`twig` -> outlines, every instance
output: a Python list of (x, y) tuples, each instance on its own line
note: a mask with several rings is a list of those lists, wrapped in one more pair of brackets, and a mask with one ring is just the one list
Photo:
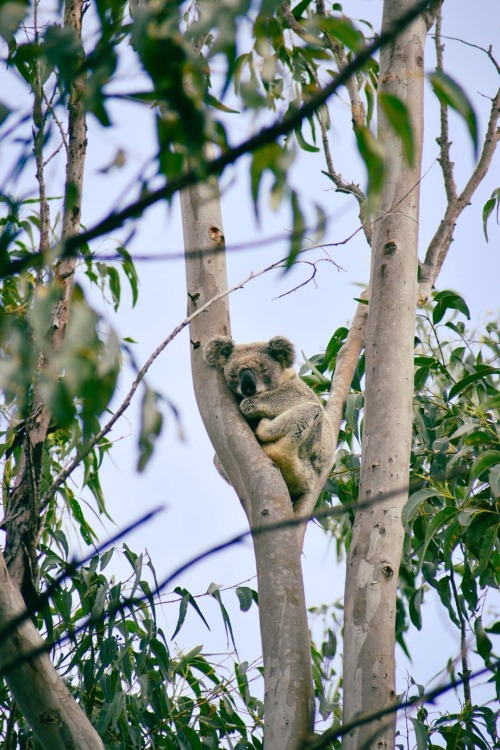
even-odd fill
[[(438, 160), (441, 166), (448, 203), (449, 204), (456, 200), (457, 192), (454, 177), (454, 164), (450, 158), (450, 151), (451, 143), (449, 140), (448, 115), (448, 107), (446, 103), (440, 100), (440, 116), (441, 130), (440, 135), (436, 140), (440, 148), (440, 157)], [(436, 28), (435, 41), (437, 64), (436, 69), (442, 72), (444, 68), (443, 65), (443, 56), (444, 46), (441, 42), (441, 31), (442, 17), (441, 10), (439, 10), (436, 19)]]

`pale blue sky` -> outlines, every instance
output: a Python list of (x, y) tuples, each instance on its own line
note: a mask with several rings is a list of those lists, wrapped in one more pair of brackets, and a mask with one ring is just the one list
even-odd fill
[[(167, 510), (151, 524), (131, 535), (127, 542), (135, 551), (147, 547), (160, 578), (180, 563), (246, 528), (246, 520), (232, 489), (223, 482), (211, 464), (213, 452), (198, 415), (191, 385), (188, 336), (184, 330), (161, 356), (150, 372), (149, 382), (175, 404), (182, 416), (183, 442), (169, 413), (154, 455), (144, 474), (136, 474), (137, 405), (132, 406), (110, 436), (116, 443), (111, 460), (105, 461), (102, 477), (108, 508), (119, 527), (146, 511), (163, 503)], [(276, 296), (296, 286), (310, 274), (307, 266), (294, 268), (286, 277), (279, 271), (257, 280), (231, 296), (232, 330), (236, 341), (263, 340), (279, 333), (288, 336), (307, 356), (323, 350), (335, 328), (350, 323), (361, 284), (368, 281), (369, 252), (361, 232), (351, 242), (328, 253), (344, 269), (340, 272), (327, 262), (319, 264), (315, 282), (277, 301)], [(89, 148), (85, 182), (83, 221), (89, 227), (106, 213), (155, 150), (154, 113), (134, 104), (112, 104), (113, 128), (105, 129), (89, 118)], [(486, 245), (482, 229), (482, 207), (498, 183), (498, 153), (495, 165), (458, 223), (454, 242), (437, 288), (454, 288), (467, 299), (475, 323), (498, 311), (500, 268), (500, 231), (492, 218), (489, 228), (490, 242)], [(185, 316), (186, 300), (183, 263), (177, 260), (139, 263), (140, 297), (136, 309), (129, 309), (127, 293), (120, 314), (104, 313), (121, 336), (130, 336), (138, 342), (133, 348), (139, 366)], [(222, 179), (224, 230), (228, 246), (282, 233), (284, 242), (228, 254), (230, 285), (287, 254), (286, 237), (292, 223), (287, 211), (275, 214), (261, 201), (261, 228), (255, 226), (248, 186), (247, 160), (227, 172)], [(319, 203), (331, 218), (324, 241), (335, 242), (348, 237), (358, 226), (357, 203), (331, 190), (331, 183), (320, 173), (325, 166), (321, 155), (300, 154), (291, 181), (306, 203)], [(408, 637), (416, 654), (410, 672), (422, 684), (459, 653), (459, 635), (443, 611), (424, 607), (424, 630)], [(481, 135), (485, 125), (489, 101), (498, 84), (494, 68), (483, 52), (452, 40), (446, 42), (445, 69), (461, 83), (477, 109)], [(420, 236), (421, 256), (438, 225), (445, 203), (435, 139), (438, 134), (435, 99), (427, 82), (425, 143), (422, 187)], [(310, 525), (303, 557), (307, 601), (311, 607), (342, 597), (343, 571), (336, 561), (334, 548), (319, 530)], [(183, 243), (178, 199), (168, 208), (162, 204), (150, 209), (135, 226), (136, 234), (127, 246), (129, 252), (148, 255), (181, 252)], [(472, 9), (466, 0), (447, 0), (443, 33), (485, 47), (498, 41), (498, 4), (493, 0), (479, 0)], [(204, 592), (212, 581), (229, 586), (254, 576), (253, 554), (249, 543), (206, 560), (174, 582), (196, 594)], [(333, 127), (331, 146), (336, 167), (345, 178), (365, 184), (365, 175), (354, 145), (345, 90), (330, 104)], [(213, 629), (210, 634), (191, 612), (178, 640), (185, 649), (201, 642), (209, 652), (225, 651), (225, 637), (216, 604), (205, 600), (200, 603)], [(228, 594), (240, 658), (251, 660), (259, 655), (256, 609), (240, 615), (234, 593)], [(459, 189), (473, 167), (473, 150), (464, 123), (451, 112), (453, 152)], [(372, 21), (376, 29), (382, 5), (378, 0), (359, 0), (344, 4), (345, 12)], [(27, 90), (4, 72), (0, 98), (28, 106)], [(59, 194), (63, 162), (55, 157), (48, 167), (49, 194)], [(104, 175), (99, 172), (121, 147), (128, 153), (124, 169)], [(126, 237), (131, 226), (111, 237), (93, 242), (93, 250), (113, 250), (117, 237)], [(240, 117), (226, 116), (234, 143), (245, 137)], [(137, 73), (131, 49), (126, 49), (121, 71), (126, 80)], [(172, 634), (178, 614), (177, 606), (164, 607), (165, 633)], [(435, 62), (433, 41), (429, 38), (425, 69), (432, 73)], [(127, 391), (133, 375), (128, 366), (121, 377), (120, 394)], [(401, 660), (398, 689), (406, 686), (406, 662)], [(12, 155), (1, 153), (0, 172), (4, 175)], [(26, 175), (20, 189), (33, 191), (34, 177)], [(104, 539), (115, 527), (94, 523)], [(136, 193), (132, 189), (125, 200), (132, 200)]]

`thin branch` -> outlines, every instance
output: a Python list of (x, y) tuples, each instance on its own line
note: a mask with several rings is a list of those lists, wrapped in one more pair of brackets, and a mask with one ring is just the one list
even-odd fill
[[(448, 203), (449, 204), (456, 200), (457, 192), (454, 176), (454, 164), (450, 158), (450, 151), (451, 143), (449, 140), (448, 115), (448, 105), (440, 99), (440, 116), (441, 130), (440, 135), (436, 140), (440, 148), (440, 155), (439, 162), (441, 166)], [(443, 60), (444, 44), (441, 43), (442, 10), (439, 10), (436, 17), (436, 28), (435, 41), (437, 65), (436, 66), (437, 71), (444, 71)]]
[(462, 611), (462, 608), (454, 576), (453, 564), (450, 569), (450, 580), (456, 607), (458, 619), (460, 624), (460, 639), (461, 645), (460, 652), (460, 656), (462, 664), (462, 676), (465, 702), (468, 707), (472, 706), (470, 680), (471, 671), (470, 670), (467, 657), (467, 624)]
[(500, 74), (500, 65), (497, 61), (493, 54), (491, 44), (488, 49), (482, 47), (473, 43), (467, 41), (463, 39), (444, 35), (442, 35), (442, 38), (445, 39), (458, 42), (470, 47), (477, 49), (485, 53), (496, 68), (498, 74)]
[[(344, 405), (350, 392), (352, 381), (364, 343), (366, 325), (368, 313), (368, 305), (360, 302), (355, 313), (349, 332), (337, 356), (335, 369), (330, 388), (330, 392), (327, 404), (325, 408), (326, 416), (330, 422), (333, 433), (333, 445), (336, 446), (342, 422)], [(294, 513), (296, 518), (303, 518), (310, 517), (313, 511), (320, 493), (328, 477), (334, 461), (334, 455), (332, 455), (330, 465), (326, 467), (314, 486), (305, 497), (301, 498), (294, 506)], [(305, 525), (300, 525), (297, 529), (300, 547), (302, 546), (306, 528)], [(368, 293), (364, 292), (363, 296), (366, 300)]]
[(424, 21), (426, 25), (427, 30), (431, 30), (430, 29), (434, 23), (444, 1), (445, 0), (431, 0), (428, 8), (424, 11), (423, 15)]
[[(351, 110), (354, 130), (366, 126), (366, 114), (364, 105), (359, 94), (358, 84), (357, 79), (354, 73), (345, 83), (351, 105)], [(338, 66), (341, 70), (346, 68), (349, 63), (343, 44), (337, 40), (325, 30), (324, 36), (333, 54)], [(321, 18), (326, 16), (324, 0), (316, 0), (317, 13)]]
[[(339, 191), (353, 195), (359, 203), (360, 221), (368, 243), (371, 243), (371, 226), (367, 209), (366, 197), (358, 185), (348, 182), (336, 171), (331, 154), (328, 136), (328, 132), (325, 115), (329, 117), (327, 105), (325, 102), (324, 113), (321, 108), (317, 108), (316, 115), (320, 125), (323, 149), (328, 169), (327, 175), (334, 183)], [(365, 125), (366, 117), (364, 106), (360, 98), (356, 76), (352, 75), (345, 83), (349, 96), (354, 130)], [(288, 0), (280, 4), (280, 12), (290, 28), (298, 35), (307, 41), (311, 37), (308, 32), (295, 18), (290, 8)], [(339, 70), (344, 68), (349, 64), (343, 45), (325, 31), (324, 38), (338, 64)], [(316, 2), (318, 15), (324, 18), (326, 14), (323, 0)], [(315, 71), (311, 69), (312, 74), (319, 88), (319, 81)]]
[(500, 130), (496, 129), (500, 114), (500, 88), (493, 99), (486, 133), (481, 154), (477, 165), (462, 192), (449, 204), (444, 217), (429, 245), (424, 262), (421, 267), (420, 296), (422, 300), (427, 299), (438, 276), (454, 237), (454, 231), (457, 220), (463, 211), (469, 204), (476, 190), (489, 170), (500, 136)]

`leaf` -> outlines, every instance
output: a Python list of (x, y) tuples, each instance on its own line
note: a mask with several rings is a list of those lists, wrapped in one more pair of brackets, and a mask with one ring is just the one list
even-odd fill
[(391, 127), (400, 138), (402, 142), (405, 159), (410, 166), (414, 164), (415, 148), (412, 125), (408, 109), (405, 104), (400, 98), (389, 92), (380, 92), (379, 97), (379, 103)]
[(0, 125), (5, 121), (11, 112), (12, 110), (8, 107), (2, 102), (0, 102)]
[(252, 590), (248, 587), (236, 587), (236, 594), (238, 598), (240, 606), (240, 611), (247, 612), (250, 608), (253, 602), (253, 594)]
[(316, 153), (321, 150), (317, 147), (308, 143), (305, 139), (303, 135), (301, 127), (296, 127), (294, 131), (296, 137), (299, 145), (304, 151)]
[(185, 621), (188, 605), (192, 606), (200, 617), (209, 631), (210, 629), (208, 624), (191, 593), (185, 588), (177, 587), (173, 590), (182, 597), (179, 606), (179, 615), (175, 630), (171, 638), (172, 641), (180, 630)]
[(143, 471), (152, 454), (155, 440), (159, 435), (161, 431), (163, 419), (161, 413), (157, 408), (158, 394), (146, 387), (142, 403), (141, 416), (141, 427), (139, 439), (139, 449), (138, 472)]
[(485, 204), (483, 208), (483, 229), (486, 241), (489, 241), (487, 230), (487, 224), (488, 220), (496, 205), (497, 209), (497, 217), (496, 215), (497, 225), (499, 222), (500, 196), (500, 188), (498, 188), (493, 191), (491, 196)]
[(434, 90), (440, 102), (445, 106), (449, 106), (460, 114), (465, 121), (470, 133), (474, 148), (474, 154), (477, 159), (478, 147), (478, 137), (477, 118), (470, 102), (462, 87), (452, 78), (442, 71), (436, 71), (430, 78)]
[(434, 300), (436, 304), (433, 310), (433, 324), (435, 325), (441, 321), (447, 309), (454, 309), (458, 310), (464, 314), (469, 321), (470, 317), (470, 311), (464, 299), (456, 293), (450, 290), (445, 290), (434, 295)]
[(236, 652), (237, 650), (234, 638), (231, 622), (227, 611), (222, 602), (218, 585), (212, 584), (208, 587), (208, 592), (218, 603), (220, 608), (227, 637), (230, 637), (231, 641)]
[(472, 466), (470, 475), (472, 480), (473, 479), (479, 478), (486, 470), (500, 462), (500, 451), (496, 450), (489, 450), (482, 453), (477, 457)]
[(489, 472), (489, 482), (493, 496), (496, 498), (500, 498), (500, 465), (495, 465), (493, 469)]
[(226, 113), (235, 114), (239, 114), (239, 110), (232, 109), (228, 107), (218, 100), (211, 94), (206, 94), (206, 100), (207, 104), (222, 112)]
[[(119, 247), (117, 250), (118, 254), (123, 258), (122, 268), (130, 284), (132, 295), (132, 306), (134, 307), (138, 298), (138, 288), (139, 280), (137, 272), (130, 253), (123, 247)], [(126, 340), (133, 341), (130, 339), (124, 339)]]
[(483, 379), (488, 375), (500, 373), (500, 370), (486, 365), (477, 367), (476, 372), (472, 373), (453, 385), (448, 394), (448, 401), (453, 398), (459, 393), (467, 388), (472, 384)]
[(330, 16), (321, 18), (320, 25), (321, 29), (328, 34), (334, 37), (344, 45), (355, 52), (360, 50), (363, 46), (365, 42), (364, 36), (354, 25), (350, 18), (344, 17), (334, 17)]
[(302, 240), (306, 225), (300, 206), (296, 191), (292, 191), (291, 196), (291, 202), (293, 221), (289, 255), (287, 257), (285, 266), (287, 270), (292, 266), (302, 247)]
[(359, 441), (359, 416), (364, 403), (364, 397), (362, 394), (352, 393), (347, 398), (345, 410), (345, 418), (347, 423), (351, 428), (357, 440)]
[(415, 733), (415, 737), (417, 745), (417, 750), (426, 750), (428, 747), (428, 730), (425, 724), (415, 718), (410, 716), (410, 719), (413, 725)]
[(482, 622), (482, 617), (477, 617), (474, 624), (474, 629), (476, 637), (477, 650), (481, 657), (487, 662), (489, 658), (490, 654), (492, 650), (492, 643), (486, 634), (483, 627)]
[(402, 512), (402, 525), (407, 531), (410, 522), (416, 514), (423, 502), (431, 497), (445, 497), (442, 493), (433, 489), (421, 489), (410, 496), (405, 505)]
[(426, 531), (425, 538), (421, 558), (420, 569), (425, 558), (425, 555), (430, 544), (435, 534), (446, 525), (452, 516), (457, 515), (458, 512), (456, 508), (450, 506), (446, 506), (433, 517)]
[(418, 630), (422, 629), (421, 607), (423, 599), (423, 587), (420, 587), (413, 593), (409, 601), (409, 613), (411, 621)]
[(383, 149), (380, 144), (369, 129), (365, 127), (360, 127), (356, 129), (356, 137), (359, 151), (365, 163), (368, 174), (368, 186), (367, 190), (369, 198), (374, 198), (380, 193), (384, 182), (385, 172), (385, 161)]

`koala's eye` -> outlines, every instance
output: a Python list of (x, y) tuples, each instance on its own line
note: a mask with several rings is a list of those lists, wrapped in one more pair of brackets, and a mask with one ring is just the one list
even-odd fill
[(269, 368), (263, 365), (261, 365), (260, 367), (259, 365), (259, 371), (262, 373), (268, 372)]

